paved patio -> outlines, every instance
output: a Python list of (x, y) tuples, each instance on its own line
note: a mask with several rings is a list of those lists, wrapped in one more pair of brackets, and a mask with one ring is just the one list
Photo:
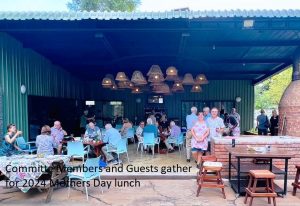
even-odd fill
[[(195, 176), (197, 170), (194, 162), (187, 163), (183, 152), (180, 156), (179, 151), (169, 154), (157, 154), (153, 157), (149, 154), (137, 154), (135, 146), (129, 145), (129, 151), (130, 163), (135, 166), (148, 166), (155, 165), (160, 168), (164, 166), (172, 166), (177, 163), (180, 166), (192, 166), (191, 172), (175, 173), (170, 173), (163, 175), (156, 173), (129, 173), (125, 171), (120, 173), (103, 173), (102, 180), (112, 182), (110, 189), (106, 186), (102, 195), (100, 191), (100, 187), (96, 187), (92, 186), (88, 188), (89, 194), (89, 200), (87, 202), (83, 187), (72, 188), (70, 198), (67, 197), (68, 188), (60, 187), (55, 189), (50, 203), (45, 204), (46, 192), (40, 192), (37, 190), (31, 190), (27, 193), (22, 193), (19, 189), (15, 188), (9, 189), (4, 187), (4, 182), (0, 183), (0, 203), (4, 205), (78, 205), (92, 205), (135, 206), (171, 206), (175, 205), (182, 206), (217, 206), (221, 205), (230, 206), (236, 206), (243, 205), (244, 196), (237, 198), (235, 194), (228, 184), (228, 182), (225, 178), (226, 188), (225, 188), (227, 199), (223, 199), (220, 190), (216, 189), (203, 189), (198, 197), (196, 197), (196, 191), (197, 187), (196, 183)], [(300, 203), (300, 190), (298, 195), (294, 197), (291, 194), (291, 185), (292, 179), (288, 183), (288, 194), (285, 198), (277, 197), (277, 205), (288, 206), (298, 206)], [(114, 184), (115, 178), (120, 181), (130, 180), (132, 181), (136, 178), (140, 184), (135, 187), (116, 187)], [(253, 205), (262, 206), (268, 205), (266, 199), (255, 199)], [(122, 156), (124, 164), (124, 168), (128, 165), (126, 157)], [(283, 180), (277, 180), (276, 183), (282, 186)]]
[[(242, 206), (243, 204), (244, 197), (237, 198), (230, 187), (226, 186), (225, 192), (226, 190), (227, 200), (223, 199), (220, 191), (215, 189), (203, 189), (201, 192), (199, 197), (196, 197), (196, 184), (195, 180), (140, 180), (141, 184), (141, 187), (125, 188), (120, 188), (112, 187), (108, 190), (106, 187), (102, 195), (98, 187), (89, 187), (89, 201), (86, 201), (85, 194), (80, 191), (84, 188), (72, 188), (70, 198), (67, 197), (67, 188), (59, 188), (54, 191), (52, 201), (47, 204), (44, 203), (46, 193), (41, 193), (36, 190), (32, 190), (25, 194), (16, 189), (5, 189), (1, 186), (0, 193), (0, 201), (2, 205), (81, 205), (94, 205), (133, 206), (171, 206), (175, 205), (182, 206), (216, 206), (220, 205), (229, 206)], [(286, 206), (298, 206), (300, 201), (300, 193), (295, 197), (291, 195), (291, 188), (289, 185), (288, 194), (285, 198), (277, 197), (277, 205)], [(266, 199), (255, 199), (253, 205), (258, 206), (263, 206), (267, 205)]]

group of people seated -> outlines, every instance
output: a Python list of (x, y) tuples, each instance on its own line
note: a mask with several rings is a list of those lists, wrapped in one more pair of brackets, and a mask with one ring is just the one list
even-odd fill
[[(37, 152), (38, 154), (42, 153), (48, 155), (53, 155), (54, 153), (54, 149), (56, 149), (58, 154), (61, 154), (62, 150), (62, 145), (61, 141), (62, 141), (65, 135), (67, 135), (66, 131), (61, 127), (61, 123), (59, 121), (55, 121), (53, 126), (51, 129), (48, 125), (44, 125), (41, 129), (41, 134), (36, 137), (36, 142)], [(22, 153), (22, 152), (21, 148), (17, 145), (17, 138), (22, 136), (22, 131), (17, 130), (17, 128), (15, 124), (9, 124), (7, 127), (7, 132), (5, 136), (3, 143), (2, 141), (2, 146), (0, 150), (0, 156), (9, 156)]]
[[(240, 135), (240, 131), (239, 127), (240, 117), (235, 108), (233, 108), (230, 114), (226, 114), (220, 113), (220, 116), (217, 108), (212, 108), (211, 110), (207, 107), (203, 108), (203, 112), (197, 113), (197, 107), (191, 107), (191, 114), (186, 116), (186, 123), (187, 127), (186, 136), (187, 161), (190, 162), (191, 154), (199, 165), (202, 154), (210, 152), (210, 139), (213, 137), (219, 137), (225, 134), (227, 135), (238, 136)], [(162, 114), (159, 120), (152, 113), (147, 119), (146, 122), (141, 121), (135, 131), (135, 135), (138, 140), (142, 142), (143, 140), (144, 133), (153, 133), (158, 142), (160, 141), (164, 143), (169, 152), (173, 152), (174, 148), (171, 144), (176, 143), (181, 133), (181, 128), (177, 125), (175, 121), (168, 121), (166, 114)], [(118, 142), (123, 138), (128, 139), (127, 132), (128, 134), (129, 129), (133, 128), (133, 124), (127, 118), (123, 118), (123, 126), (119, 129), (114, 128), (110, 122), (105, 125), (105, 130), (101, 130), (92, 120), (86, 125), (83, 137), (92, 140), (100, 140), (107, 144), (101, 149), (106, 156), (108, 161), (117, 161), (116, 157), (107, 152), (107, 146), (109, 150), (116, 150)], [(62, 154), (63, 143), (62, 142), (67, 133), (62, 127), (60, 121), (55, 121), (53, 127), (50, 128), (48, 125), (44, 125), (41, 129), (41, 134), (36, 137), (37, 154), (41, 153), (50, 155), (54, 154), (54, 150), (56, 150), (58, 154)], [(22, 131), (18, 131), (15, 124), (9, 124), (7, 127), (7, 133), (0, 149), (0, 155), (8, 155), (18, 154), (22, 151), (16, 143), (17, 138), (22, 135)], [(89, 120), (87, 119), (83, 119), (82, 123)], [(145, 150), (149, 149), (144, 146)]]

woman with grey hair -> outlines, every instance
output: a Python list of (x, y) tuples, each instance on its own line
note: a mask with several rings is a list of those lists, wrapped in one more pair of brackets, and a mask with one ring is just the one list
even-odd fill
[(177, 143), (177, 141), (181, 133), (181, 130), (179, 126), (178, 127), (174, 121), (171, 121), (170, 124), (170, 133), (168, 138), (164, 140), (164, 142), (169, 151), (169, 152), (173, 152), (174, 150), (174, 149), (171, 144)]

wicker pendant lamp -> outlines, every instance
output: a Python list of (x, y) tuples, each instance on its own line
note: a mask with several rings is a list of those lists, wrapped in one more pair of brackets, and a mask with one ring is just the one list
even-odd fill
[(132, 90), (133, 95), (134, 94), (138, 94), (142, 93), (142, 90), (138, 87), (134, 87)]
[(166, 80), (169, 81), (173, 81), (177, 79), (178, 77), (178, 70), (173, 66), (171, 66), (167, 68), (166, 73), (167, 77), (166, 75)]
[(112, 90), (118, 90), (118, 88), (116, 84), (115, 83), (109, 88)]
[(115, 80), (120, 81), (128, 81), (128, 79), (125, 73), (123, 72), (118, 72)]
[(143, 75), (141, 71), (135, 70), (137, 71), (134, 71), (132, 75), (131, 82), (132, 82), (136, 85), (146, 85), (147, 83), (147, 81)]
[(184, 88), (182, 84), (180, 83), (174, 83), (172, 89), (173, 92), (183, 92), (184, 90)]
[(112, 80), (110, 78), (106, 77), (104, 77), (102, 81), (102, 86), (105, 88), (110, 88), (113, 84)]
[(188, 73), (187, 72), (184, 76), (182, 83), (184, 85), (194, 85), (195, 83), (194, 79), (193, 78), (192, 74)]
[(163, 76), (163, 74), (161, 68), (160, 69), (159, 65), (152, 65), (150, 68), (150, 69), (147, 74), (147, 76), (158, 75)]
[(201, 86), (199, 85), (194, 85), (191, 90), (191, 92), (196, 93), (197, 92), (201, 92), (202, 90)]
[(208, 84), (209, 83), (205, 75), (204, 74), (201, 74), (197, 75), (195, 80), (196, 84)]

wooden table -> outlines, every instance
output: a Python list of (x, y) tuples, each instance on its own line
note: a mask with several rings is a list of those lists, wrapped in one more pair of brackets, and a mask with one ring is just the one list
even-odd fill
[[(233, 189), (236, 193), (240, 195), (245, 194), (245, 188), (248, 184), (248, 180), (241, 180), (241, 173), (248, 174), (250, 169), (267, 169), (274, 173), (278, 175), (284, 175), (284, 186), (283, 190), (276, 185), (275, 188), (276, 193), (279, 194), (286, 195), (287, 191), (287, 186), (288, 164), (288, 160), (295, 156), (294, 154), (290, 154), (285, 151), (280, 150), (272, 147), (270, 151), (261, 152), (249, 151), (246, 146), (229, 147), (229, 146), (225, 148), (229, 153), (229, 180)], [(249, 162), (241, 165), (241, 159), (245, 159), (248, 158), (266, 158), (270, 160), (269, 164), (256, 164)], [(285, 163), (284, 171), (278, 168), (272, 164), (272, 159), (284, 159)], [(235, 180), (231, 179), (231, 167), (237, 170), (237, 179)], [(237, 159), (236, 163), (232, 162), (232, 155)]]
[[(46, 202), (50, 202), (53, 192), (54, 187), (56, 187), (58, 182), (59, 182), (66, 177), (67, 173), (65, 166), (69, 161), (70, 158), (68, 156), (56, 155), (50, 155), (46, 157), (42, 157), (40, 158), (35, 155), (17, 155), (9, 157), (0, 157), (0, 171), (6, 176), (4, 180), (9, 182), (9, 187), (18, 187), (21, 191), (25, 193), (29, 190), (33, 188), (37, 188), (39, 190), (47, 190)], [(15, 165), (15, 170), (6, 169), (8, 165)], [(29, 170), (25, 172), (18, 172), (22, 167)], [(30, 169), (31, 168), (36, 168), (36, 170)]]
[(105, 143), (101, 141), (93, 142), (95, 141), (84, 141), (83, 144), (85, 145), (89, 145), (93, 147), (94, 149), (94, 151), (97, 157), (101, 156), (100, 155), (102, 156), (104, 161), (106, 162), (106, 156), (104, 152), (102, 151), (102, 147), (103, 147), (108, 143)]

